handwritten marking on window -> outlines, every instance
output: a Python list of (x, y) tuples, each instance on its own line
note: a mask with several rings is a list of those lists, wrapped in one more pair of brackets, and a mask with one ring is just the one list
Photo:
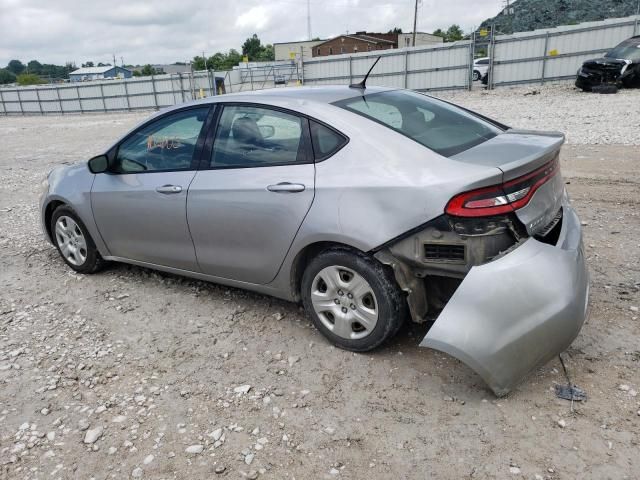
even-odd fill
[(155, 137), (151, 135), (147, 137), (147, 151), (151, 151), (155, 149), (177, 149), (183, 146), (179, 138), (172, 137), (160, 136)]

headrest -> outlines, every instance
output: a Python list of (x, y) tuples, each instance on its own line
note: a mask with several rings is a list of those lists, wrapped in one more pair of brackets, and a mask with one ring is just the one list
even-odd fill
[(255, 120), (249, 117), (240, 117), (235, 120), (232, 125), (232, 135), (235, 140), (247, 143), (256, 143), (263, 140), (262, 135)]

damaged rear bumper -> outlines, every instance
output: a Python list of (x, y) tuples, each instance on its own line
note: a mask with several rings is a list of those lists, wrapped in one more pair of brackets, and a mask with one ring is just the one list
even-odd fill
[(439, 350), (459, 359), (477, 372), (497, 396), (505, 395), (529, 373), (567, 348), (577, 336), (587, 316), (588, 306), (589, 278), (583, 251), (581, 226), (578, 217), (565, 199), (563, 203), (563, 224), (555, 246), (530, 238), (508, 253), (488, 263), (472, 267), (443, 310), (420, 345)]

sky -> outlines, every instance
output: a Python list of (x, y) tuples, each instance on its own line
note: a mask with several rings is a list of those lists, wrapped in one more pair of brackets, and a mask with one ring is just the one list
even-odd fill
[[(240, 1), (200, 0), (149, 0), (142, 2), (130, 0), (0, 0), (0, 68), (14, 58), (25, 62), (35, 59), (43, 63), (63, 64), (70, 61), (78, 65), (87, 61), (111, 63), (114, 54), (119, 65), (123, 57), (125, 64), (156, 64), (186, 61), (203, 52), (208, 56), (218, 51), (239, 50), (245, 39), (256, 32), (264, 44), (307, 39), (307, 2), (303, 0), (244, 0)], [(330, 38), (343, 33), (363, 30), (385, 32), (397, 26), (407, 32), (412, 31), (414, 0), (310, 0), (312, 37)], [(430, 32), (457, 23), (467, 32), (500, 10), (504, 0), (421, 0), (418, 15), (418, 31)]]

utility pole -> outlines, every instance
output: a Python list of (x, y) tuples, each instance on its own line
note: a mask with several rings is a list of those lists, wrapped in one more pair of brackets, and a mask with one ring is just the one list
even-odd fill
[(308, 40), (312, 40), (311, 20), (310, 1), (311, 0), (307, 0), (307, 28)]
[(113, 64), (111, 64), (115, 67), (117, 66), (116, 61), (116, 59), (115, 54), (112, 54), (113, 58)]
[(417, 21), (418, 5), (418, 1), (420, 0), (415, 0), (414, 19), (413, 27), (412, 42), (412, 46), (415, 47), (416, 45), (416, 35)]

